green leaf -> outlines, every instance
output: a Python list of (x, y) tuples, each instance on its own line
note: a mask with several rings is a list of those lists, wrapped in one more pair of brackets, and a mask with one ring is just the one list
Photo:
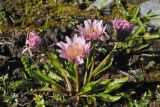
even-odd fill
[(142, 37), (146, 40), (149, 40), (156, 39), (160, 38), (160, 34), (151, 34), (147, 33)]
[(51, 72), (49, 72), (48, 76), (55, 80), (56, 81), (62, 81), (63, 79), (55, 73)]
[(157, 16), (159, 16), (159, 14), (156, 14), (151, 11), (149, 11), (146, 15), (141, 18), (143, 18), (148, 20), (148, 21), (152, 20), (150, 19), (153, 18)]
[(87, 100), (88, 104), (91, 104), (96, 101), (96, 97), (94, 95), (92, 96), (87, 96)]
[(109, 93), (114, 91), (120, 88), (123, 84), (116, 84), (109, 87), (109, 85), (103, 93)]
[(27, 77), (30, 77), (31, 76), (30, 69), (30, 62), (28, 57), (27, 56), (23, 56), (22, 55), (21, 60), (26, 72), (24, 72)]
[(86, 69), (89, 70), (89, 69), (92, 64), (93, 62), (94, 64), (94, 56), (89, 56), (88, 58), (87, 56), (86, 65)]
[(62, 65), (59, 61), (57, 56), (56, 53), (52, 52), (49, 52), (47, 53), (49, 57), (51, 60), (48, 60), (48, 63), (54, 67), (55, 69), (59, 71), (59, 69), (62, 69)]
[(38, 89), (38, 91), (42, 91), (51, 92), (55, 90), (52, 88), (47, 87), (42, 87), (44, 88)]
[(99, 97), (102, 101), (109, 102), (114, 102), (120, 99), (122, 97), (120, 96), (112, 96), (108, 94), (98, 94), (97, 97)]
[(112, 58), (109, 63), (106, 65), (108, 66), (106, 66), (98, 72), (95, 74), (94, 75), (95, 78), (97, 76), (110, 67), (111, 67), (113, 60)]
[(75, 82), (76, 80), (75, 67), (75, 63), (71, 62), (66, 62), (66, 64), (67, 76)]
[(138, 15), (140, 10), (140, 6), (137, 6), (137, 7), (134, 13), (135, 13), (133, 17), (134, 18), (136, 18)]
[(6, 75), (1, 75), (0, 78), (0, 84), (2, 82), (6, 82), (6, 81), (8, 78), (8, 74), (4, 74)]
[(33, 68), (31, 72), (33, 76), (37, 78), (39, 80), (45, 83), (48, 83), (52, 85), (56, 85), (54, 86), (60, 89), (63, 89), (63, 87), (59, 85), (56, 81), (53, 80), (49, 77), (45, 75), (41, 72), (40, 71), (38, 68)]
[(143, 49), (148, 47), (150, 45), (148, 44), (145, 44), (141, 45), (137, 47), (133, 48), (133, 51), (141, 51)]
[(109, 79), (107, 79), (103, 81), (102, 80), (100, 84), (105, 85), (109, 84), (111, 80)]
[(116, 79), (112, 82), (110, 82), (106, 88), (106, 90), (102, 93), (109, 93), (114, 91), (120, 88), (124, 83), (128, 81), (128, 77), (122, 77), (124, 78)]
[(33, 91), (39, 91), (52, 92), (59, 92), (61, 90), (58, 90), (55, 88), (43, 87), (41, 88), (36, 90), (36, 89)]
[(102, 59), (104, 60), (94, 69), (92, 76), (93, 74), (93, 77), (97, 76), (97, 75), (111, 66), (112, 62), (112, 54), (114, 53), (113, 49), (105, 58), (106, 59)]
[(142, 31), (143, 33), (144, 26), (142, 24), (141, 26), (137, 28), (131, 38), (131, 39), (128, 44), (129, 47), (133, 47), (132, 46), (134, 42), (134, 39), (140, 36), (139, 35)]
[(128, 77), (123, 77), (119, 79), (116, 79), (107, 86), (112, 86), (118, 84), (122, 84), (128, 81)]
[(29, 80), (28, 82), (27, 80), (23, 78), (24, 79), (20, 80), (10, 82), (9, 87), (11, 89), (14, 91), (19, 90), (17, 89), (21, 89), (27, 86), (27, 85), (31, 85), (29, 84)]
[(79, 95), (82, 94), (87, 93), (93, 89), (98, 83), (99, 82), (101, 81), (99, 80), (97, 81), (95, 81), (88, 83), (82, 87), (81, 91), (80, 91)]
[(51, 53), (51, 51), (49, 52), (48, 53), (52, 59), (57, 59), (58, 57), (56, 53), (52, 51)]
[(156, 61), (150, 61), (146, 66), (145, 64), (144, 69), (147, 70), (151, 69), (156, 63), (154, 62)]
[(60, 62), (55, 52), (49, 52), (47, 53), (49, 58), (50, 58), (50, 60), (48, 60), (48, 62), (51, 66), (52, 65), (53, 68), (57, 70), (55, 71), (58, 71), (61, 76), (65, 76), (66, 75), (71, 79), (74, 81), (75, 81), (75, 79), (72, 74), (68, 74), (70, 73), (65, 69), (64, 68), (62, 64)]
[(140, 8), (138, 5), (137, 7), (135, 7), (131, 13), (131, 18), (130, 22), (135, 23), (137, 23), (137, 19), (139, 14)]

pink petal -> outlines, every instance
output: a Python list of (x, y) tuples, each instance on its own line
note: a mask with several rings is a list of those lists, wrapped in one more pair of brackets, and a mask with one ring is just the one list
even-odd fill
[(67, 44), (63, 42), (58, 42), (57, 44), (60, 48), (65, 49), (67, 47), (65, 45)]
[(27, 47), (22, 51), (22, 55), (23, 54), (29, 50), (31, 48)]
[(78, 39), (77, 34), (75, 34), (73, 38), (73, 43), (77, 43)]
[(77, 24), (78, 31), (80, 31), (84, 28), (82, 26), (78, 25)]
[(56, 49), (57, 52), (62, 53), (62, 50), (58, 49)]
[(91, 28), (89, 27), (93, 24), (92, 23), (90, 19), (87, 20), (86, 21), (85, 19), (84, 24), (86, 28)]
[(67, 36), (66, 35), (66, 40), (68, 44), (71, 44), (72, 43), (71, 39)]
[(83, 64), (84, 62), (83, 58), (77, 57), (75, 61), (77, 64)]

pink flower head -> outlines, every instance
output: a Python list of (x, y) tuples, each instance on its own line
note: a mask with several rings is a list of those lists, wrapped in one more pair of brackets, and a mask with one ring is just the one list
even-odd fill
[(29, 33), (26, 41), (26, 46), (22, 53), (22, 54), (26, 52), (26, 51), (33, 50), (35, 51), (40, 49), (42, 44), (42, 40), (35, 31), (33, 31)]
[(68, 43), (60, 42), (56, 44), (62, 49), (59, 49), (56, 51), (60, 53), (60, 57), (67, 59), (69, 60), (67, 61), (73, 61), (77, 64), (81, 64), (85, 62), (84, 61), (83, 58), (87, 55), (89, 54), (90, 50), (90, 42), (88, 43), (86, 43), (86, 41), (82, 36), (78, 37), (77, 38), (77, 34), (75, 34), (73, 38), (73, 40), (72, 40), (68, 37), (66, 37), (66, 42)]
[(120, 32), (124, 31), (125, 33), (130, 34), (133, 29), (133, 28), (136, 26), (132, 24), (126, 20), (125, 19), (115, 18), (112, 22), (115, 30), (118, 32)]
[(29, 48), (35, 50), (40, 49), (41, 43), (42, 45), (42, 40), (35, 31), (33, 31), (29, 33), (27, 43), (29, 46)]
[(84, 23), (84, 27), (80, 26), (77, 26), (79, 33), (80, 31), (80, 36), (82, 36), (87, 40), (96, 40), (102, 36), (105, 31), (106, 27), (105, 25), (103, 28), (103, 25), (102, 20), (98, 21), (99, 20), (94, 20), (93, 22), (89, 19), (87, 20), (85, 20)]

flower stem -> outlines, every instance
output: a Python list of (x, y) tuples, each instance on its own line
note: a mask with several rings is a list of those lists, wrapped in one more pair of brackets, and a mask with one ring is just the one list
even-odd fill
[(78, 71), (78, 65), (76, 65), (76, 91), (75, 89), (76, 93), (76, 95), (79, 91), (79, 84)]
[(92, 57), (92, 61), (90, 62), (92, 62), (90, 70), (89, 75), (87, 82), (91, 82), (90, 81), (92, 77), (94, 67), (95, 63), (95, 55), (94, 57), (95, 53), (95, 47), (93, 47)]
[(88, 81), (86, 82), (90, 82), (93, 72), (94, 66), (94, 56), (93, 58), (93, 62), (91, 66), (91, 69), (89, 74)]
[(85, 72), (83, 84), (83, 86), (86, 82), (88, 71), (87, 69)]
[[(75, 85), (76, 90), (74, 91), (76, 91), (76, 95), (78, 94), (79, 90), (79, 82), (78, 69), (78, 65), (76, 63), (76, 87)], [(78, 106), (79, 100), (79, 96), (77, 96), (76, 98), (76, 102)]]
[(72, 89), (71, 84), (65, 72), (66, 72), (68, 71), (64, 71), (64, 77), (66, 81), (68, 90), (69, 96), (72, 96), (72, 92), (71, 94)]

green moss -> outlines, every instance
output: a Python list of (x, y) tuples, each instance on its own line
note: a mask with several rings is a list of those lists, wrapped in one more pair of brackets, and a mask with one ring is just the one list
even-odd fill
[[(16, 26), (21, 29), (22, 27), (22, 29), (26, 28), (35, 29), (45, 30), (47, 26), (48, 28), (49, 26), (54, 27), (65, 27), (69, 25), (67, 24), (71, 24), (73, 25), (77, 23), (79, 23), (79, 21), (89, 18), (93, 19), (96, 18), (96, 19), (99, 18), (99, 11), (92, 10), (88, 11), (86, 11), (79, 9), (78, 5), (72, 5), (74, 4), (68, 5), (70, 4), (60, 2), (60, 0), (57, 4), (52, 0), (50, 0), (46, 3), (41, 0), (9, 0), (11, 1), (6, 4), (6, 10), (9, 14), (9, 17), (13, 19), (14, 22), (10, 21), (13, 23), (18, 23)], [(41, 20), (42, 22), (42, 24), (38, 25), (36, 25), (37, 20), (38, 21)]]
[[(44, 2), (41, 0), (10, 0), (10, 2), (6, 3), (5, 9), (8, 13), (9, 20), (5, 27), (8, 27), (5, 29), (9, 29), (13, 25), (19, 28), (20, 29), (24, 29), (28, 28), (32, 30), (33, 29), (41, 30), (46, 30), (48, 27), (59, 28), (71, 27), (80, 22), (83, 22), (84, 19), (101, 19), (105, 21), (103, 22), (107, 22), (115, 18), (116, 17), (122, 17), (123, 15), (119, 9), (115, 6), (116, 5), (112, 6), (112, 15), (110, 16), (102, 16), (98, 10), (91, 10), (87, 11), (85, 10), (81, 10), (78, 5), (74, 2), (73, 1), (68, 4), (67, 2), (58, 1), (56, 4), (53, 0), (48, 0), (48, 2)], [(136, 0), (136, 4), (127, 2), (125, 3), (124, 4), (125, 8), (130, 11), (139, 3), (142, 1), (140, 0)], [(2, 28), (2, 32), (4, 32), (6, 31), (3, 26)]]

